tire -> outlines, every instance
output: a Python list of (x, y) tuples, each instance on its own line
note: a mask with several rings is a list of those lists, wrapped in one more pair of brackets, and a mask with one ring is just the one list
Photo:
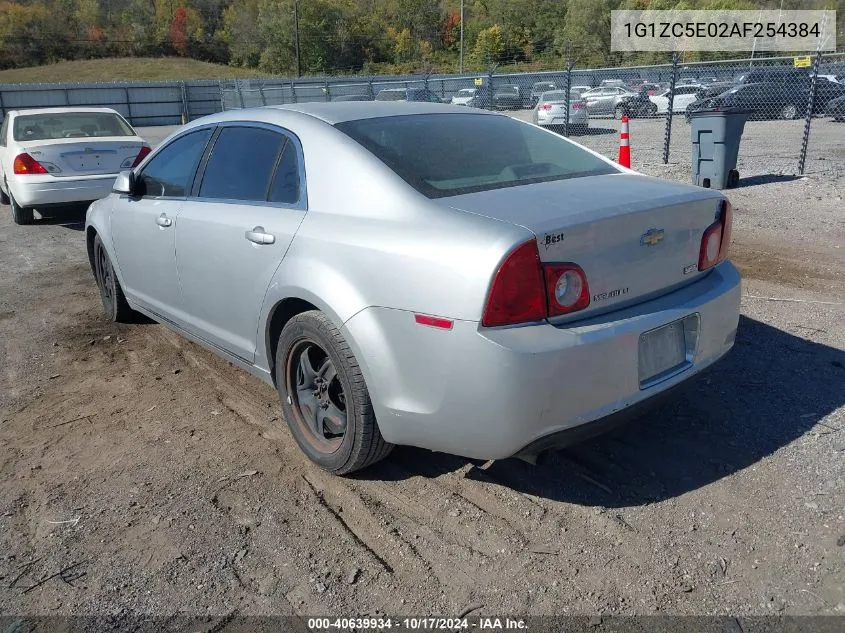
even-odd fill
[(727, 181), (727, 188), (734, 188), (738, 186), (740, 176), (738, 170), (730, 170)]
[(14, 223), (20, 225), (28, 225), (34, 223), (34, 214), (32, 208), (25, 208), (20, 206), (15, 199), (10, 190), (8, 196)]
[(792, 120), (798, 117), (798, 107), (793, 104), (787, 104), (781, 109), (780, 114), (781, 118), (787, 120)]
[(99, 236), (95, 235), (93, 248), (94, 256), (94, 268), (95, 278), (99, 289), (105, 317), (107, 321), (124, 323), (132, 321), (135, 314), (127, 302), (110, 260), (109, 256)]
[(648, 108), (647, 113), (648, 116), (653, 117), (657, 115), (658, 111), (657, 105), (652, 103)]
[(7, 205), (11, 204), (10, 203), (10, 199), (8, 195), (2, 190), (2, 187), (0, 187), (0, 204)]
[(338, 475), (345, 475), (367, 467), (386, 457), (394, 447), (383, 439), (378, 427), (369, 393), (357, 361), (341, 333), (325, 315), (318, 311), (308, 311), (293, 317), (283, 328), (276, 350), (276, 382), (285, 419), (294, 438), (306, 456), (323, 469)]
[(625, 115), (626, 111), (624, 107), (620, 105), (619, 105), (614, 108), (614, 118), (618, 120), (621, 120), (624, 115)]

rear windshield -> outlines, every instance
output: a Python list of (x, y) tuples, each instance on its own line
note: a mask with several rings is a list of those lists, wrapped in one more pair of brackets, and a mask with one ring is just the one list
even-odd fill
[(125, 122), (121, 117), (110, 113), (57, 113), (49, 114), (19, 115), (15, 119), (13, 135), (16, 141), (24, 141), (71, 138), (125, 136), (134, 136), (135, 132)]
[(506, 116), (444, 113), (371, 118), (337, 123), (336, 127), (366, 148), (414, 188), (430, 199), (533, 183), (619, 172), (616, 168), (564, 138)]

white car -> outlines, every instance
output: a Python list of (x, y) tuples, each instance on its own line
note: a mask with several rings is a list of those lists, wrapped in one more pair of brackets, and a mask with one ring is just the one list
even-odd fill
[[(688, 106), (692, 103), (698, 100), (698, 93), (705, 87), (696, 83), (692, 85), (676, 85), (673, 97), (672, 112), (685, 112)], [(668, 108), (668, 89), (656, 95), (649, 96), (649, 100), (657, 106), (657, 113), (666, 113)]]
[(474, 88), (460, 89), (451, 99), (451, 104), (456, 105), (468, 106), (477, 94), (478, 90)]
[(136, 167), (151, 149), (119, 113), (109, 108), (46, 108), (8, 111), (0, 129), (0, 203), (10, 204), (15, 224), (29, 224), (34, 220), (33, 209), (59, 205), (89, 202), (108, 196), (119, 171)]
[(586, 103), (580, 98), (580, 94), (576, 91), (570, 91), (570, 97), (567, 101), (565, 90), (545, 92), (541, 94), (533, 112), (533, 123), (542, 127), (553, 128), (562, 128), (567, 121), (567, 105), (568, 107), (568, 126), (581, 133), (586, 133), (589, 121)]

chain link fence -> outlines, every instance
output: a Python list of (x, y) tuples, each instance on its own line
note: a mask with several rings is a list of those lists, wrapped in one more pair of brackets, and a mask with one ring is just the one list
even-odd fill
[[(495, 66), (480, 74), (418, 76), (401, 78), (359, 78), (339, 77), (292, 80), (245, 80), (220, 83), (221, 105), (224, 110), (250, 107), (319, 101), (375, 100), (448, 102), (478, 108), (504, 111), (524, 120), (546, 125), (615, 160), (618, 152), (618, 119), (629, 116), (634, 167), (688, 168), (693, 154), (688, 114), (700, 109), (738, 107), (749, 112), (740, 149), (738, 169), (744, 179), (815, 173), (845, 176), (845, 53), (797, 57), (777, 57), (684, 63), (676, 56), (667, 55), (666, 63), (646, 66), (627, 66), (585, 69), (570, 63), (563, 70), (527, 73), (501, 73)], [(561, 111), (563, 116), (548, 116)]]

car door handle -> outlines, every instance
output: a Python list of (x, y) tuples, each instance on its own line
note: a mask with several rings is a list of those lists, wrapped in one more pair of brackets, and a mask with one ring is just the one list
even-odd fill
[(166, 216), (163, 212), (156, 220), (157, 224), (162, 227), (170, 227), (172, 224), (172, 220)]
[(275, 236), (265, 232), (264, 228), (260, 226), (256, 226), (252, 230), (244, 232), (246, 239), (254, 243), (263, 245), (275, 243)]

